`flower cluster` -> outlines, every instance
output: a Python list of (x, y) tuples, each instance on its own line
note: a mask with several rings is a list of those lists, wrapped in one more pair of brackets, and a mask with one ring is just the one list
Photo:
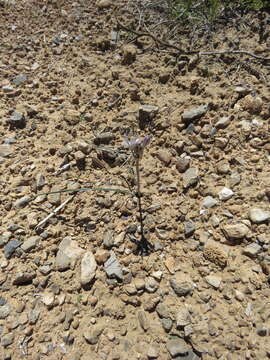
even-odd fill
[(130, 149), (131, 150), (134, 157), (140, 159), (142, 158), (143, 152), (146, 146), (149, 144), (151, 139), (151, 135), (148, 135), (142, 138), (137, 138), (131, 139), (125, 138), (124, 141), (124, 146)]

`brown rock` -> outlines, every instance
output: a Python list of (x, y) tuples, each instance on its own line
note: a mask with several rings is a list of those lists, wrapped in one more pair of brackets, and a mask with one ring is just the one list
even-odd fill
[(126, 65), (130, 65), (131, 64), (136, 60), (137, 50), (135, 46), (131, 45), (125, 45), (122, 50), (123, 52), (123, 56), (122, 63)]

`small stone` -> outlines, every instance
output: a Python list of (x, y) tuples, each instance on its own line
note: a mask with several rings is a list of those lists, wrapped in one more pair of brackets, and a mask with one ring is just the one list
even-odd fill
[(230, 123), (231, 122), (231, 118), (229, 117), (223, 117), (219, 119), (215, 125), (216, 128), (219, 129), (223, 129), (227, 127)]
[(139, 109), (139, 116), (138, 114), (139, 120), (139, 125), (140, 129), (144, 129), (147, 123), (154, 119), (154, 118), (157, 114), (159, 110), (160, 109), (156, 106), (148, 105), (141, 105)]
[(244, 98), (239, 101), (239, 104), (243, 109), (244, 110), (248, 111), (251, 114), (260, 114), (260, 113), (262, 110), (263, 102), (260, 96), (252, 96), (251, 94), (244, 97)]
[(133, 63), (136, 59), (137, 52), (137, 48), (133, 45), (124, 45), (122, 49), (123, 58), (122, 59), (122, 64), (125, 65), (129, 65)]
[(232, 172), (231, 177), (230, 175), (229, 183), (231, 187), (233, 187), (237, 185), (241, 182), (241, 176), (240, 174), (236, 172)]
[(182, 357), (183, 356), (191, 350), (190, 344), (189, 346), (183, 339), (178, 338), (174, 338), (169, 340), (168, 340), (166, 345), (169, 352), (172, 357), (174, 358), (178, 356)]
[(169, 151), (165, 150), (160, 150), (157, 154), (158, 159), (166, 165), (169, 165), (171, 161), (172, 156)]
[(202, 203), (202, 207), (203, 207), (207, 209), (211, 208), (217, 205), (218, 204), (218, 200), (217, 200), (211, 196), (206, 196), (203, 201)]
[(94, 142), (96, 145), (105, 144), (110, 144), (114, 139), (115, 141), (115, 135), (113, 133), (109, 132), (104, 132), (106, 133), (102, 133), (95, 137)]
[(235, 224), (225, 225), (223, 228), (223, 230), (226, 236), (229, 240), (238, 240), (242, 239), (248, 234), (249, 230), (248, 226), (242, 223), (239, 223)]
[(175, 262), (174, 257), (170, 256), (172, 257), (167, 257), (164, 262), (164, 264), (170, 273), (170, 274), (174, 274), (175, 270)]
[(4, 249), (4, 253), (6, 258), (9, 259), (11, 258), (15, 251), (20, 245), (21, 247), (22, 242), (17, 240), (11, 240), (5, 245)]
[(0, 157), (4, 157), (2, 158), (9, 157), (11, 154), (12, 156), (13, 151), (13, 147), (8, 144), (3, 144), (1, 145), (0, 146)]
[(98, 343), (99, 337), (102, 333), (104, 329), (103, 327), (96, 325), (96, 326), (89, 328), (91, 329), (85, 329), (87, 330), (83, 332), (83, 335), (86, 340), (89, 344), (94, 345)]
[(158, 288), (159, 286), (158, 282), (154, 279), (152, 278), (148, 278), (145, 282), (145, 287), (146, 291), (150, 293), (154, 293)]
[(44, 304), (45, 305), (49, 308), (51, 308), (53, 306), (55, 299), (55, 297), (53, 293), (51, 292), (45, 292), (42, 296), (41, 300)]
[(160, 271), (156, 271), (151, 274), (152, 277), (159, 281), (162, 279), (163, 273), (163, 272), (159, 270)]
[(32, 325), (36, 324), (39, 318), (40, 314), (41, 311), (38, 309), (35, 309), (31, 310), (28, 314), (28, 316), (29, 324)]
[(30, 196), (27, 195), (15, 201), (14, 206), (16, 208), (22, 208), (26, 206), (32, 199)]
[(222, 280), (221, 278), (213, 275), (209, 275), (205, 277), (206, 282), (214, 288), (217, 289), (219, 288)]
[(95, 258), (92, 252), (90, 251), (89, 251), (84, 254), (84, 255), (81, 262), (81, 283), (83, 286), (88, 284), (94, 279), (95, 275), (96, 268), (97, 266)]
[(11, 128), (16, 128), (23, 129), (26, 125), (26, 123), (25, 116), (21, 113), (15, 111), (11, 116), (8, 121), (9, 125), (10, 123)]
[(267, 336), (268, 332), (268, 328), (265, 326), (261, 324), (260, 323), (257, 327), (256, 331), (258, 335), (262, 337)]
[(170, 281), (170, 284), (172, 288), (178, 297), (179, 296), (185, 296), (192, 293), (193, 291), (193, 285), (189, 282), (188, 281), (184, 282), (179, 282), (175, 279), (173, 277)]
[(2, 319), (6, 319), (9, 315), (11, 311), (11, 308), (9, 304), (7, 303), (1, 306), (0, 307), (0, 317), (1, 321)]
[(134, 280), (134, 284), (137, 290), (143, 290), (145, 287), (145, 281), (143, 279), (139, 278), (135, 278)]
[(243, 254), (249, 257), (254, 258), (255, 258), (262, 249), (262, 248), (259, 244), (255, 243), (252, 243), (248, 245), (243, 249)]
[(270, 218), (270, 212), (268, 211), (264, 211), (263, 209), (257, 208), (253, 208), (249, 210), (249, 219), (254, 223), (262, 223), (268, 221)]
[(190, 236), (195, 232), (196, 228), (196, 227), (195, 223), (191, 221), (186, 221), (188, 222), (184, 222), (184, 227), (185, 237), (189, 237)]
[(244, 301), (245, 297), (245, 295), (240, 291), (239, 290), (235, 290), (235, 298), (239, 301), (241, 302)]
[(225, 187), (218, 193), (220, 201), (225, 201), (231, 198), (234, 194), (234, 192), (230, 189)]
[(173, 321), (169, 318), (162, 318), (161, 321), (161, 323), (165, 331), (168, 332), (172, 329), (173, 323)]
[(1, 337), (1, 344), (4, 348), (12, 344), (14, 340), (14, 335), (11, 333), (8, 334)]
[(100, 9), (106, 9), (112, 6), (113, 4), (111, 0), (99, 0), (97, 3), (97, 7)]
[(187, 308), (183, 307), (177, 311), (176, 318), (176, 327), (179, 328), (183, 328), (191, 323), (191, 319), (190, 314)]
[(4, 93), (8, 93), (13, 92), (14, 89), (12, 85), (6, 85), (2, 86), (2, 89)]
[(51, 271), (51, 267), (48, 265), (44, 265), (39, 267), (39, 271), (44, 275), (48, 275)]
[(29, 252), (34, 249), (35, 249), (38, 244), (39, 244), (39, 240), (40, 240), (39, 236), (32, 236), (22, 243), (21, 248), (24, 252)]
[(149, 326), (149, 322), (147, 318), (147, 313), (145, 311), (141, 310), (137, 313), (139, 323), (141, 327), (144, 331), (147, 331), (148, 330), (150, 325)]
[(112, 231), (109, 230), (105, 232), (103, 236), (103, 244), (105, 248), (109, 249), (113, 247), (114, 245), (114, 236)]
[(183, 158), (179, 158), (181, 159), (177, 160), (176, 165), (177, 170), (181, 173), (185, 172), (188, 168), (190, 163), (190, 159), (189, 157), (185, 157)]
[(199, 180), (198, 169), (195, 167), (191, 167), (193, 168), (189, 168), (183, 175), (183, 184), (184, 188), (187, 188), (196, 184), (197, 184), (198, 180)]
[(229, 173), (231, 169), (230, 170), (230, 165), (228, 161), (222, 161), (217, 164), (217, 173), (223, 175), (227, 174)]
[(123, 273), (122, 268), (118, 261), (114, 252), (112, 251), (109, 259), (105, 262), (104, 267), (104, 269), (106, 273), (109, 278), (115, 278), (122, 281), (123, 279)]
[(27, 75), (25, 74), (22, 74), (18, 75), (12, 79), (12, 82), (17, 86), (21, 85), (21, 84), (27, 80)]
[(205, 258), (218, 266), (222, 268), (226, 267), (226, 266), (228, 262), (228, 250), (225, 246), (225, 245), (219, 243), (213, 240), (209, 239), (208, 239), (204, 247), (203, 254)]
[(208, 108), (208, 106), (207, 105), (203, 105), (195, 109), (189, 110), (186, 111), (182, 113), (182, 118), (185, 123), (189, 123), (194, 120), (196, 120), (200, 118), (207, 112)]
[(59, 271), (63, 271), (69, 269), (70, 267), (74, 267), (79, 258), (81, 257), (84, 252), (84, 250), (78, 246), (77, 242), (71, 239), (71, 237), (66, 237), (60, 242), (59, 247), (59, 249), (56, 256), (55, 264), (55, 268)]
[(148, 347), (147, 356), (150, 359), (154, 359), (158, 358), (159, 354), (159, 352), (156, 346), (151, 345)]
[(13, 284), (16, 285), (23, 285), (31, 283), (32, 281), (36, 276), (35, 272), (20, 271), (18, 272), (17, 272), (15, 277), (13, 281)]
[(98, 264), (104, 264), (106, 262), (110, 255), (109, 251), (102, 249), (97, 249), (96, 253), (95, 254), (95, 259)]

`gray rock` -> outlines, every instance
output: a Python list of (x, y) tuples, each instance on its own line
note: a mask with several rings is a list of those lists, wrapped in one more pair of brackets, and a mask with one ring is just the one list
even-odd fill
[(58, 192), (55, 191), (59, 191), (59, 186), (52, 186), (51, 190), (50, 191), (50, 192), (54, 192), (56, 193), (51, 193), (47, 195), (47, 198), (49, 202), (53, 205), (60, 205), (61, 201), (61, 194), (62, 193)]
[(32, 236), (25, 241), (23, 243), (21, 246), (21, 249), (25, 252), (29, 252), (34, 249), (35, 249), (39, 242), (39, 236)]
[(225, 201), (231, 198), (234, 194), (234, 192), (230, 189), (225, 187), (218, 193), (220, 201)]
[(188, 123), (194, 120), (196, 120), (200, 118), (206, 113), (208, 109), (208, 105), (203, 105), (195, 109), (189, 110), (186, 111), (182, 113), (182, 118), (184, 122)]
[(40, 189), (38, 190), (42, 189), (42, 188), (46, 183), (45, 177), (42, 173), (38, 173), (36, 176), (36, 183), (37, 189)]
[(169, 151), (165, 150), (160, 150), (157, 154), (158, 159), (163, 163), (166, 165), (169, 165), (171, 161), (172, 157), (171, 153)]
[(262, 223), (268, 221), (270, 218), (270, 211), (264, 211), (263, 209), (257, 208), (253, 208), (249, 210), (249, 219), (254, 223)]
[(177, 282), (177, 280), (173, 278), (173, 279), (170, 280), (170, 284), (172, 288), (178, 297), (179, 296), (185, 296), (192, 293), (193, 291), (193, 285), (189, 282), (188, 281), (182, 282)]
[(238, 224), (233, 224), (225, 225), (223, 228), (225, 235), (229, 240), (238, 240), (242, 239), (248, 234), (249, 230), (249, 229), (246, 224), (240, 223), (236, 223)]
[(14, 340), (14, 335), (11, 333), (8, 334), (1, 337), (1, 344), (4, 348), (12, 344)]
[(103, 238), (103, 244), (105, 248), (109, 249), (113, 247), (114, 245), (114, 236), (112, 231), (109, 230), (105, 232)]
[(0, 297), (0, 306), (2, 306), (6, 304), (7, 302), (5, 298), (1, 296)]
[(185, 236), (188, 237), (192, 235), (195, 231), (196, 227), (195, 223), (191, 221), (188, 221), (184, 222), (184, 228)]
[(1, 145), (0, 146), (0, 157), (4, 157), (2, 158), (9, 157), (11, 154), (12, 156), (13, 151), (13, 147), (8, 144), (3, 144)]
[(3, 88), (2, 89), (4, 93), (8, 93), (13, 92), (14, 89), (13, 86), (9, 85), (5, 85), (1, 87)]
[(11, 311), (11, 306), (7, 303), (1, 306), (0, 307), (0, 318), (1, 320), (7, 318), (9, 315)]
[(252, 243), (248, 245), (243, 249), (243, 254), (247, 256), (252, 258), (256, 257), (256, 256), (262, 249), (262, 248), (259, 244), (255, 243)]
[(105, 132), (107, 133), (102, 133), (97, 136), (94, 140), (94, 143), (97, 145), (104, 144), (108, 144), (112, 142), (115, 138), (115, 136), (114, 134), (110, 132)]
[(187, 308), (186, 307), (182, 307), (177, 311), (176, 318), (176, 324), (177, 328), (183, 328), (191, 323), (191, 317), (189, 312)]
[(105, 262), (104, 267), (106, 273), (109, 278), (115, 278), (119, 280), (123, 280), (123, 273), (122, 268), (118, 261), (114, 252), (112, 251), (109, 259)]
[(27, 80), (27, 75), (25, 74), (21, 74), (19, 75), (18, 75), (12, 79), (13, 84), (15, 84), (17, 86), (21, 85), (21, 84)]
[(23, 285), (31, 283), (32, 281), (36, 276), (35, 272), (18, 271), (20, 272), (16, 273), (15, 277), (13, 281), (13, 285)]
[(168, 332), (172, 329), (173, 323), (173, 321), (169, 318), (162, 318), (161, 321), (162, 326), (166, 332)]
[(148, 321), (146, 312), (142, 310), (139, 310), (137, 314), (139, 323), (141, 327), (144, 331), (147, 331), (148, 330), (150, 325), (149, 326), (149, 321)]
[(52, 270), (50, 266), (48, 265), (44, 265), (39, 267), (39, 271), (44, 275), (48, 275), (51, 271)]
[(241, 175), (239, 173), (235, 172), (233, 172), (230, 177), (229, 182), (229, 183), (232, 188), (237, 185), (241, 182)]
[(195, 167), (191, 167), (193, 168), (189, 168), (183, 175), (183, 184), (184, 188), (187, 188), (191, 186), (196, 184), (198, 182), (199, 178), (198, 169)]
[(231, 118), (229, 117), (223, 117), (219, 119), (215, 125), (216, 128), (219, 129), (223, 129), (227, 127), (230, 123), (231, 122)]
[(5, 257), (8, 259), (10, 259), (14, 253), (16, 249), (20, 246), (21, 246), (22, 242), (14, 239), (15, 240), (11, 240), (5, 245), (4, 250)]
[(213, 207), (217, 205), (218, 204), (218, 200), (217, 200), (211, 196), (206, 196), (203, 201), (202, 203), (202, 207), (206, 208), (208, 209)]
[(159, 354), (158, 348), (156, 346), (150, 345), (147, 351), (147, 357), (150, 359), (154, 359), (158, 358)]
[(55, 261), (55, 266), (56, 270), (60, 271), (64, 271), (69, 269), (71, 265), (71, 261), (70, 257), (66, 255), (63, 251), (59, 250), (58, 250)]
[(158, 282), (154, 279), (152, 278), (148, 278), (145, 282), (145, 287), (146, 291), (150, 293), (154, 293), (158, 288), (159, 286)]
[(185, 157), (183, 158), (179, 158), (181, 159), (177, 160), (176, 165), (177, 170), (181, 173), (185, 172), (188, 168), (190, 163), (190, 159), (189, 157)]
[(220, 277), (212, 275), (209, 275), (205, 277), (206, 282), (214, 288), (217, 289), (219, 288), (222, 280)]
[(99, 337), (102, 333), (104, 329), (103, 327), (97, 325), (97, 326), (94, 327), (90, 329), (85, 329), (87, 330), (83, 332), (83, 335), (86, 340), (89, 344), (93, 345), (98, 343)]
[(81, 283), (83, 286), (88, 284), (94, 279), (97, 265), (96, 262), (95, 258), (92, 252), (90, 251), (89, 251), (84, 254), (84, 255), (81, 262)]
[(35, 309), (31, 310), (28, 314), (28, 320), (30, 325), (32, 325), (36, 324), (39, 318), (41, 311), (38, 309)]
[(163, 304), (164, 303), (159, 303), (156, 308), (157, 314), (158, 312), (159, 317), (164, 318), (170, 318), (170, 313), (168, 307)]
[(8, 122), (12, 129), (13, 128), (17, 128), (21, 129), (25, 127), (26, 125), (26, 120), (24, 114), (20, 113), (15, 111), (11, 116), (8, 121)]
[(191, 347), (182, 339), (178, 338), (175, 338), (168, 340), (166, 346), (171, 356), (174, 358), (180, 355), (182, 360), (182, 356), (187, 355), (188, 352), (191, 351)]
[(15, 201), (14, 206), (16, 208), (22, 208), (26, 206), (32, 199), (30, 196), (27, 195)]

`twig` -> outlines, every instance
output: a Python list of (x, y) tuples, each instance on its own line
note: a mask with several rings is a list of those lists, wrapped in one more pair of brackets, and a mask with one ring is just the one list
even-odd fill
[(39, 223), (36, 227), (35, 229), (37, 229), (41, 227), (43, 225), (52, 217), (58, 212), (69, 202), (74, 198), (75, 194), (74, 194), (67, 199), (59, 206), (55, 209), (44, 219), (40, 222)]
[(246, 55), (253, 58), (264, 61), (270, 61), (270, 57), (265, 57), (256, 55), (248, 51), (244, 50), (237, 50), (205, 51), (197, 51), (195, 50), (187, 51), (175, 45), (171, 44), (170, 44), (159, 39), (155, 36), (149, 32), (139, 32), (132, 29), (124, 25), (116, 18), (117, 24), (120, 28), (128, 32), (130, 32), (136, 35), (137, 39), (140, 37), (148, 37), (152, 38), (155, 42), (165, 47), (173, 49), (177, 51), (179, 56), (179, 54), (184, 55), (197, 55), (201, 56), (206, 55), (216, 55), (233, 54), (237, 54)]

